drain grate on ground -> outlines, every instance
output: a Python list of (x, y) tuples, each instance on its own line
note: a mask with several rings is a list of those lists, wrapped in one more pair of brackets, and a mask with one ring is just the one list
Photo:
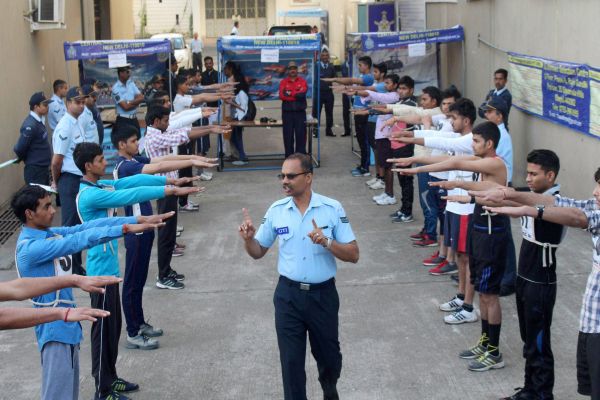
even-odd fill
[(0, 208), (0, 245), (4, 245), (8, 240), (20, 227), (21, 223), (14, 214), (7, 204), (6, 206)]

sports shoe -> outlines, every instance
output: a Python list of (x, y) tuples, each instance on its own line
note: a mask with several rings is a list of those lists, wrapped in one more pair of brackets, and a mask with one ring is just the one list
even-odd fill
[(236, 166), (244, 166), (249, 164), (249, 162), (245, 160), (236, 160), (238, 161), (233, 161), (232, 164)]
[(487, 371), (491, 369), (499, 369), (505, 366), (501, 352), (496, 356), (492, 355), (490, 351), (498, 349), (492, 346), (488, 346), (488, 350), (481, 356), (475, 360), (470, 362), (468, 366), (468, 370), (480, 372)]
[(394, 196), (390, 196), (386, 194), (385, 193), (385, 197), (381, 198), (379, 198), (376, 202), (377, 205), (393, 205), (397, 203), (397, 201), (395, 197)]
[(395, 218), (403, 214), (401, 210), (402, 209), (399, 209), (393, 213), (392, 213), (388, 216), (391, 218)]
[(480, 336), (477, 344), (470, 348), (459, 353), (459, 357), (463, 359), (475, 359), (481, 356), (487, 352), (487, 344), (489, 341), (489, 339), (485, 333)]
[(130, 398), (118, 392), (113, 390), (112, 392), (107, 395), (103, 396), (99, 396), (97, 393), (94, 397), (94, 400), (131, 400)]
[(369, 186), (373, 185), (375, 183), (380, 179), (377, 176), (365, 182), (366, 185)]
[(176, 242), (175, 247), (176, 248), (184, 250), (186, 247), (186, 245), (182, 244)]
[(146, 322), (144, 322), (144, 323), (140, 325), (139, 334), (148, 337), (152, 338), (155, 337), (159, 337), (163, 335), (163, 330), (161, 329), (156, 329), (151, 325)]
[(193, 205), (188, 202), (187, 204), (183, 206), (179, 206), (179, 211), (188, 212), (196, 212), (200, 209), (199, 208), (198, 206), (194, 207)]
[(121, 378), (117, 378), (112, 384), (112, 387), (113, 391), (121, 392), (121, 393), (125, 392), (125, 393), (139, 390), (139, 385), (134, 383), (128, 382)]
[(172, 256), (173, 257), (179, 257), (184, 255), (184, 250), (176, 246), (173, 251)]
[(515, 393), (512, 395), (508, 397), (504, 397), (499, 400), (530, 400), (534, 398), (534, 396), (528, 390), (527, 392), (525, 388), (521, 388), (519, 387), (514, 389)]
[(378, 190), (385, 189), (385, 183), (381, 180), (377, 180), (374, 184), (370, 185), (369, 186), (370, 189), (374, 190)]
[(413, 242), (413, 246), (418, 247), (433, 247), (438, 246), (438, 244), (437, 240), (434, 240), (430, 238), (428, 234), (423, 234), (423, 235), (421, 240), (417, 240)]
[(459, 284), (459, 278), (457, 274), (450, 276), (450, 280), (457, 285)]
[(455, 296), (447, 302), (439, 305), (439, 309), (442, 311), (447, 312), (453, 312), (457, 310), (462, 307), (464, 301), (459, 298)]
[(442, 275), (457, 274), (458, 272), (458, 268), (456, 264), (457, 263), (451, 263), (447, 261), (444, 261), (437, 266), (429, 270), (430, 275), (435, 275), (437, 276)]
[(181, 282), (185, 280), (185, 275), (181, 274), (179, 274), (174, 270), (171, 269), (171, 270), (167, 276), (168, 277), (176, 280), (177, 281)]
[(172, 278), (168, 277), (165, 278), (157, 280), (156, 285), (158, 288), (162, 289), (166, 289), (175, 290), (182, 289), (184, 288), (184, 284)]
[(160, 346), (156, 339), (152, 339), (148, 337), (141, 334), (136, 335), (138, 336), (133, 337), (127, 336), (125, 348), (129, 349), (152, 350), (156, 349)]
[(447, 324), (451, 324), (455, 325), (458, 324), (475, 322), (479, 319), (475, 310), (470, 312), (461, 307), (451, 314), (444, 317), (444, 322)]
[(199, 204), (194, 202), (190, 200), (188, 200), (188, 205), (189, 203), (192, 207), (199, 208)]
[(420, 232), (409, 236), (410, 240), (414, 241), (418, 241), (422, 240), (425, 234), (425, 232), (426, 231), (422, 230)]
[(393, 218), (392, 221), (394, 223), (404, 223), (413, 222), (414, 220), (415, 219), (411, 216), (413, 215), (408, 215), (403, 213), (399, 213), (397, 217)]
[(199, 176), (201, 181), (209, 181), (213, 179), (213, 177), (212, 173), (208, 172), (202, 172)]
[(182, 226), (177, 225), (176, 231), (178, 232), (182, 232), (184, 231), (184, 227)]
[(422, 263), (423, 263), (424, 266), (436, 266), (446, 260), (446, 257), (442, 257), (439, 255), (439, 251), (434, 252), (429, 258), (424, 259)]
[(371, 176), (371, 175), (370, 171), (359, 167), (351, 171), (352, 176), (357, 177), (362, 177)]
[(375, 203), (378, 199), (386, 197), (388, 195), (384, 192), (381, 193), (381, 194), (373, 196), (372, 199)]
[(176, 237), (180, 237), (182, 233), (183, 232), (176, 232)]

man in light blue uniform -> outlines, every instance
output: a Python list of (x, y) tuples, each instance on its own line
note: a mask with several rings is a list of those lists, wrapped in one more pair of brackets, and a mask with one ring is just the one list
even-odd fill
[[(15, 260), (18, 274), (22, 277), (41, 277), (66, 276), (71, 274), (71, 254), (121, 237), (128, 232), (138, 232), (155, 229), (156, 224), (135, 225), (140, 217), (114, 218), (104, 218), (71, 227), (52, 227), (52, 222), (55, 212), (49, 192), (38, 186), (26, 186), (16, 193), (11, 202), (11, 209), (24, 225), (17, 241)], [(50, 307), (65, 310), (63, 318), (36, 326), (35, 331), (41, 356), (42, 372), (42, 400), (64, 399), (77, 400), (79, 392), (79, 344), (82, 340), (82, 328), (74, 314), (81, 314), (72, 310), (76, 305), (70, 287), (32, 298), (35, 307)], [(117, 282), (115, 279), (106, 281), (109, 285)], [(141, 219), (146, 221), (149, 216)]]
[(48, 124), (51, 130), (54, 131), (59, 121), (63, 117), (66, 112), (66, 106), (63, 100), (67, 94), (68, 88), (67, 83), (63, 80), (58, 79), (53, 82), (53, 90), (54, 94), (51, 98), (51, 103), (49, 104), (48, 119)]
[[(77, 195), (82, 174), (75, 164), (73, 158), (73, 152), (76, 145), (81, 142), (85, 141), (85, 136), (78, 119), (82, 113), (85, 106), (85, 96), (79, 87), (72, 87), (67, 93), (66, 97), (67, 103), (67, 111), (56, 127), (52, 138), (53, 150), (54, 154), (51, 161), (52, 185), (58, 191), (61, 209), (61, 226), (73, 226), (81, 223), (78, 216), (75, 201)], [(73, 273), (86, 275), (82, 267), (81, 253), (73, 253)]]
[(344, 209), (339, 202), (313, 192), (311, 188), (313, 176), (311, 159), (307, 155), (296, 153), (286, 158), (279, 176), (282, 181), (284, 192), (288, 197), (273, 203), (268, 210), (258, 231), (256, 231), (246, 209), (244, 209), (244, 219), (239, 231), (248, 254), (255, 259), (263, 257), (278, 237), (279, 249), (278, 270), (280, 275), (278, 284), (274, 294), (275, 322), (280, 354), (285, 400), (306, 400), (306, 377), (305, 370), (306, 336), (308, 332), (312, 353), (317, 363), (320, 381), (326, 400), (339, 400), (336, 385), (342, 366), (342, 358), (338, 337), (338, 322), (339, 298), (335, 285), (336, 259), (356, 263), (359, 257), (359, 249)]
[(139, 131), (140, 127), (137, 117), (137, 111), (138, 107), (144, 100), (144, 96), (137, 87), (134, 82), (130, 77), (131, 73), (131, 68), (130, 64), (126, 64), (117, 68), (118, 80), (112, 87), (112, 96), (115, 102), (117, 115), (113, 130), (117, 130), (120, 124), (129, 124), (135, 126)]
[(96, 143), (101, 145), (99, 136), (99, 132), (95, 117), (91, 107), (93, 107), (95, 101), (93, 96), (97, 96), (91, 84), (86, 84), (82, 86), (82, 91), (86, 98), (86, 103), (82, 113), (78, 119), (84, 134), (84, 141)]

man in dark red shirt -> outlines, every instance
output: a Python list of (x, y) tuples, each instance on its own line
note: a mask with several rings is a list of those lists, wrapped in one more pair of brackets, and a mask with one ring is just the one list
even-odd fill
[(306, 153), (306, 111), (307, 105), (306, 101), (307, 83), (303, 78), (298, 76), (298, 69), (296, 63), (292, 61), (288, 65), (288, 77), (284, 78), (280, 83), (279, 96), (282, 101), (282, 111), (283, 135), (286, 158), (293, 153)]

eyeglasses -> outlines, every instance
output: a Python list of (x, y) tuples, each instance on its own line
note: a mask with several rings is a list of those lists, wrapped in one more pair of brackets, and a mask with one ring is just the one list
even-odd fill
[(277, 177), (281, 180), (283, 180), (287, 178), (288, 180), (292, 180), (301, 175), (303, 175), (311, 173), (311, 171), (305, 171), (305, 172), (293, 174), (294, 173), (286, 174), (282, 173), (277, 175)]

